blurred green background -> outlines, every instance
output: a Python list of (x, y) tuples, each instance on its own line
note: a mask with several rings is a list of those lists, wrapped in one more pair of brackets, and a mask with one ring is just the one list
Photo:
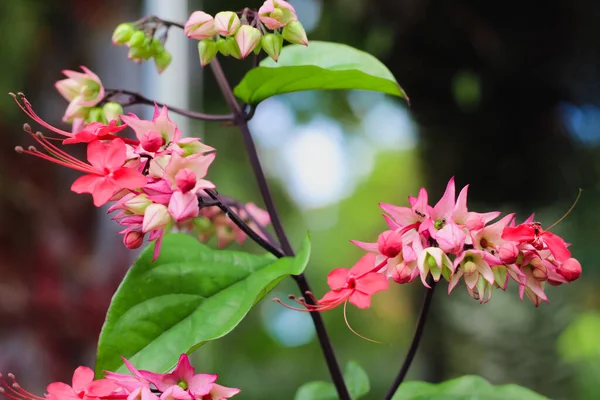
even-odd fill
[[(496, 290), (490, 304), (481, 305), (470, 298), (462, 285), (449, 298), (441, 287), (436, 295), (425, 337), (408, 378), (435, 382), (466, 374), (480, 374), (494, 383), (519, 383), (555, 399), (600, 399), (600, 323), (598, 285), (600, 281), (596, 259), (598, 228), (600, 117), (600, 53), (598, 49), (600, 3), (592, 0), (537, 1), (293, 0), (310, 38), (347, 43), (376, 55), (388, 66), (411, 98), (411, 104), (373, 93), (353, 92), (298, 93), (271, 99), (260, 105), (251, 126), (288, 232), (296, 246), (308, 230), (313, 242), (313, 255), (306, 273), (317, 295), (326, 290), (325, 275), (333, 268), (352, 265), (362, 253), (349, 240), (373, 241), (386, 226), (377, 203), (388, 202), (401, 205), (423, 185), (430, 190), (430, 203), (435, 203), (452, 175), (460, 187), (470, 183), (470, 210), (518, 212), (521, 219), (533, 212), (547, 227), (567, 210), (581, 187), (584, 191), (577, 208), (554, 231), (565, 238), (585, 269), (582, 278), (571, 285), (547, 289), (551, 302), (536, 309), (526, 300), (519, 301), (514, 283), (506, 293)], [(113, 292), (136, 254), (123, 248), (114, 223), (85, 196), (78, 196), (68, 190), (77, 173), (13, 152), (14, 146), (32, 144), (20, 127), (27, 119), (8, 95), (0, 97), (0, 371), (17, 373), (21, 384), (42, 394), (47, 381), (69, 380), (76, 365), (93, 365), (96, 339)], [(217, 0), (146, 0), (142, 1), (4, 0), (0, 2), (0, 93), (24, 91), (40, 115), (57, 126), (67, 104), (52, 87), (63, 70), (85, 65), (100, 75), (106, 87), (136, 90), (159, 101), (221, 114), (227, 111), (211, 76), (199, 68), (194, 42), (183, 39), (180, 31), (172, 30), (166, 47), (174, 53), (175, 63), (159, 78), (152, 65), (137, 65), (126, 60), (126, 49), (111, 46), (110, 37), (115, 25), (153, 13), (180, 20), (199, 8), (211, 13), (260, 6), (261, 1)], [(292, 399), (296, 388), (308, 380), (329, 379), (308, 315), (287, 310), (267, 299), (261, 302), (232, 334), (195, 352), (195, 365), (204, 372), (218, 373), (223, 384), (242, 388), (240, 399)], [(324, 314), (340, 363), (356, 360), (367, 370), (373, 383), (369, 399), (380, 399), (399, 368), (412, 335), (422, 293), (421, 284), (398, 286), (373, 298), (373, 306), (364, 312), (349, 307), (349, 321), (358, 332), (385, 344), (372, 344), (352, 334), (345, 326), (341, 309)], [(184, 131), (219, 149), (209, 177), (224, 194), (261, 204), (237, 130), (231, 127), (177, 119)], [(224, 60), (230, 81), (235, 85), (252, 63)], [(298, 291), (290, 280), (277, 287), (270, 297), (283, 297)], [(149, 108), (130, 108), (148, 118)], [(260, 251), (248, 242), (247, 250)]]

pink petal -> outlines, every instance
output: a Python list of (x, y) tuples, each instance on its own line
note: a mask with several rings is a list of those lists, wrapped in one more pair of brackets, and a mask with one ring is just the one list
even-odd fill
[(172, 196), (169, 203), (168, 210), (172, 217), (178, 222), (197, 217), (199, 213), (199, 204), (198, 197), (192, 192), (183, 193), (179, 191), (175, 191)]
[(363, 242), (356, 240), (350, 240), (350, 242), (362, 249), (368, 251), (378, 253), (378, 245), (377, 243), (373, 243)]
[(371, 272), (356, 280), (356, 290), (369, 295), (388, 289), (389, 285), (387, 278), (383, 274)]
[(94, 377), (94, 372), (89, 367), (83, 366), (79, 366), (74, 372), (72, 380), (72, 386), (75, 391), (78, 392), (82, 390), (89, 384), (93, 381)]
[(542, 235), (542, 237), (548, 248), (552, 254), (558, 262), (563, 262), (567, 260), (571, 257), (571, 252), (567, 249), (566, 244), (563, 239), (556, 235), (550, 232), (545, 231)]
[(473, 273), (468, 275), (464, 274), (464, 279), (466, 284), (469, 289), (473, 289), (476, 285), (479, 278), (479, 274), (477, 273)]
[(443, 196), (435, 206), (434, 211), (436, 218), (440, 218), (450, 214), (453, 210), (455, 206), (455, 188), (454, 177), (452, 177), (448, 183), (445, 191)]
[(118, 389), (119, 389), (119, 385), (115, 382), (111, 380), (105, 379), (102, 379), (91, 382), (86, 389), (88, 396), (103, 397), (108, 396)]
[(332, 290), (337, 290), (343, 287), (346, 283), (348, 279), (349, 274), (349, 270), (344, 268), (337, 268), (330, 272), (327, 277), (327, 282), (329, 286)]
[(350, 303), (351, 303), (358, 307), (358, 308), (365, 309), (370, 307), (371, 299), (370, 301), (370, 296), (361, 292), (355, 291), (349, 298)]
[(224, 399), (228, 399), (237, 394), (241, 391), (240, 389), (227, 387), (216, 384), (214, 384), (213, 388), (210, 393), (211, 398), (214, 399), (219, 400)]
[(352, 289), (342, 289), (344, 290), (337, 291), (333, 291), (333, 290), (328, 292), (319, 300), (318, 301), (319, 304), (328, 304), (337, 302), (347, 298), (355, 291)]
[[(195, 371), (194, 367), (190, 363), (188, 355), (184, 352), (180, 357), (176, 366), (172, 373), (172, 375), (176, 377), (180, 380), (186, 381), (186, 382), (194, 376)], [(189, 381), (188, 384), (189, 386)]]
[(376, 255), (373, 253), (368, 253), (360, 258), (358, 262), (350, 269), (350, 272), (357, 277), (359, 277), (367, 273), (372, 271), (376, 266), (375, 262), (376, 260)]
[(113, 176), (113, 180), (117, 187), (130, 190), (139, 189), (145, 186), (147, 182), (147, 178), (141, 173), (131, 168), (125, 167), (120, 167), (114, 171)]
[(188, 389), (192, 394), (196, 396), (200, 396), (207, 395), (211, 391), (218, 376), (215, 374), (197, 374), (187, 381), (188, 385)]

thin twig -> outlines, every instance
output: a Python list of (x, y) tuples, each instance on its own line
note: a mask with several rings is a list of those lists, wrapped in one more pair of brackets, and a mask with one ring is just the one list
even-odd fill
[[(105, 89), (106, 94), (103, 101), (115, 101), (120, 96), (128, 96), (128, 100), (124, 102), (118, 102), (124, 107), (137, 104), (156, 105), (159, 107), (166, 105), (155, 101), (145, 97), (139, 93), (127, 90), (117, 89)], [(233, 114), (217, 115), (208, 114), (179, 108), (167, 105), (167, 108), (171, 111), (190, 118), (208, 121), (219, 121), (232, 122), (234, 118)]]
[(384, 399), (387, 400), (391, 400), (393, 396), (404, 379), (412, 363), (417, 351), (421, 339), (423, 335), (425, 323), (429, 312), (434, 291), (436, 284), (436, 282), (431, 279), (431, 275), (428, 278), (428, 284), (432, 287), (429, 289), (426, 288), (415, 331), (411, 344), (399, 372), (393, 382)]

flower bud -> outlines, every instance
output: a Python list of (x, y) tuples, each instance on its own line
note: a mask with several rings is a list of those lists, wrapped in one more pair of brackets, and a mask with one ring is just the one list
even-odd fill
[(158, 54), (164, 51), (165, 51), (164, 45), (163, 44), (159, 39), (155, 38), (153, 38), (150, 42), (149, 51), (154, 55)]
[(213, 37), (216, 33), (214, 25), (214, 18), (210, 15), (201, 11), (197, 11), (192, 13), (190, 17), (186, 23), (184, 27), (184, 31), (186, 35), (190, 38), (201, 40)]
[(146, 37), (145, 32), (141, 30), (136, 30), (130, 37), (130, 38), (127, 43), (128, 46), (134, 48), (132, 47), (137, 47), (143, 44)]
[(199, 204), (198, 197), (192, 192), (183, 193), (179, 191), (175, 191), (171, 197), (168, 208), (170, 215), (178, 222), (190, 219), (195, 218), (199, 215)]
[[(228, 54), (229, 55), (237, 59), (241, 59), (242, 57), (240, 49), (234, 37), (229, 37), (225, 39), (225, 45), (224, 43), (225, 50)], [(241, 30), (241, 27), (239, 31), (238, 29), (238, 35)]]
[(393, 267), (391, 272), (392, 272), (391, 276), (394, 281), (400, 284), (408, 283), (411, 281), (412, 273), (411, 269), (407, 265), (405, 262), (401, 262)]
[(218, 52), (222, 54), (224, 56), (228, 56), (231, 54), (230, 53), (226, 39), (219, 37), (216, 41), (217, 48)]
[(267, 33), (269, 34), (265, 34), (261, 40), (261, 44), (262, 48), (273, 60), (277, 61), (281, 51), (283, 42), (283, 38), (279, 35), (271, 33)]
[(291, 20), (298, 20), (294, 9), (290, 4), (283, 0), (266, 0), (258, 11), (260, 20), (268, 29), (273, 30), (281, 28), (287, 25)]
[(135, 214), (142, 215), (144, 214), (147, 207), (153, 203), (148, 198), (146, 194), (140, 194), (128, 200), (124, 204), (125, 208), (129, 211)]
[(135, 32), (135, 28), (133, 24), (129, 23), (122, 23), (117, 26), (114, 31), (112, 36), (112, 40), (113, 44), (118, 45), (123, 45), (127, 43)]
[(140, 247), (143, 243), (144, 238), (145, 234), (139, 231), (129, 231), (124, 235), (123, 240), (124, 245), (129, 249), (136, 249)]
[(175, 176), (175, 182), (177, 186), (182, 193), (186, 193), (193, 189), (196, 186), (197, 180), (196, 174), (192, 170), (188, 168), (184, 168), (177, 172)]
[(283, 29), (282, 34), (283, 38), (287, 41), (294, 44), (300, 44), (308, 46), (308, 41), (306, 33), (301, 23), (296, 20), (292, 20), (286, 24), (286, 25)]
[(155, 55), (154, 54), (154, 58), (155, 64), (159, 73), (161, 73), (165, 71), (168, 66), (169, 66), (172, 60), (172, 54), (165, 50)]
[(165, 205), (153, 203), (145, 209), (143, 221), (142, 226), (142, 231), (145, 233), (154, 230), (160, 229), (166, 227), (172, 220), (167, 208)]
[(134, 47), (130, 47), (128, 54), (128, 58), (136, 62), (140, 62), (142, 60), (147, 60), (151, 58), (152, 56), (152, 52), (151, 54), (150, 49), (142, 46), (138, 46)]
[(89, 110), (87, 115), (86, 122), (90, 123), (93, 122), (104, 122), (105, 117), (104, 114), (103, 109), (98, 107), (94, 107)]
[(582, 267), (578, 260), (574, 258), (570, 258), (563, 262), (561, 266), (557, 268), (557, 272), (564, 277), (567, 281), (571, 282), (579, 278), (582, 272)]
[(142, 147), (145, 151), (153, 153), (158, 151), (165, 143), (165, 139), (159, 133), (155, 131), (149, 130), (140, 135), (140, 143)]
[(516, 262), (519, 255), (519, 250), (517, 246), (514, 242), (506, 242), (501, 244), (497, 248), (497, 254), (501, 261), (505, 264), (512, 264)]
[(123, 109), (121, 104), (120, 103), (112, 102), (107, 102), (102, 108), (105, 119), (109, 122), (113, 120), (115, 120), (119, 121), (119, 116), (123, 114)]
[(239, 18), (236, 13), (229, 11), (224, 11), (216, 14), (214, 20), (214, 26), (216, 31), (219, 35), (226, 36), (230, 36), (236, 33), (241, 23)]
[(378, 248), (380, 253), (386, 257), (393, 258), (397, 256), (402, 250), (402, 235), (396, 231), (389, 230), (380, 234), (378, 238)]
[(532, 269), (532, 277), (539, 281), (544, 281), (548, 279), (548, 271), (546, 267), (543, 263), (539, 258), (535, 258), (531, 260), (530, 265)]
[[(212, 39), (204, 39), (198, 43), (198, 48), (200, 63), (203, 68), (210, 63), (215, 57), (218, 51), (217, 47), (217, 42)], [(225, 39), (218, 39), (221, 40)]]
[(241, 58), (247, 57), (255, 48), (260, 42), (262, 37), (260, 30), (249, 25), (242, 25), (239, 29), (235, 36), (235, 39), (238, 46), (241, 54)]

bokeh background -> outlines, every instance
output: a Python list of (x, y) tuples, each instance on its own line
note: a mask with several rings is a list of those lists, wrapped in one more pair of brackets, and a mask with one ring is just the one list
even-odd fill
[[(287, 229), (296, 245), (309, 230), (314, 250), (307, 274), (317, 294), (326, 290), (325, 276), (333, 267), (351, 266), (362, 253), (349, 240), (373, 241), (385, 227), (378, 202), (403, 204), (424, 185), (435, 202), (452, 175), (460, 187), (470, 183), (470, 209), (516, 211), (522, 219), (533, 212), (547, 226), (564, 214), (582, 187), (583, 193), (577, 208), (553, 231), (564, 236), (585, 269), (581, 279), (572, 285), (547, 289), (551, 302), (536, 309), (527, 300), (519, 301), (514, 283), (506, 293), (496, 290), (490, 304), (478, 305), (461, 286), (449, 298), (441, 288), (436, 294), (427, 333), (408, 378), (435, 382), (466, 374), (480, 374), (494, 383), (519, 383), (555, 399), (600, 399), (600, 326), (597, 255), (599, 231), (600, 59), (600, 3), (592, 0), (505, 1), (501, 2), (405, 0), (291, 0), (312, 39), (343, 42), (375, 54), (388, 66), (411, 98), (411, 107), (401, 100), (366, 92), (306, 92), (272, 98), (260, 105), (251, 126)], [(199, 68), (195, 44), (173, 29), (167, 44), (176, 61), (160, 78), (152, 65), (137, 65), (126, 60), (126, 49), (110, 45), (111, 32), (118, 23), (154, 14), (182, 21), (194, 10), (216, 11), (261, 6), (259, 0), (146, 0), (142, 1), (4, 0), (0, 2), (0, 190), (0, 371), (17, 373), (23, 385), (41, 394), (49, 381), (69, 381), (74, 367), (94, 364), (95, 344), (111, 297), (137, 252), (125, 250), (105, 209), (95, 210), (89, 198), (68, 191), (77, 173), (13, 152), (14, 146), (32, 144), (20, 127), (27, 119), (5, 92), (24, 91), (42, 117), (57, 126), (67, 104), (52, 87), (63, 70), (85, 65), (99, 74), (106, 87), (132, 89), (169, 104), (217, 113), (227, 112), (212, 77)], [(302, 382), (329, 378), (308, 315), (287, 310), (267, 299), (259, 304), (233, 333), (196, 351), (194, 359), (199, 370), (218, 373), (223, 384), (243, 388), (240, 399), (290, 399)], [(372, 344), (352, 334), (346, 327), (340, 309), (324, 315), (341, 363), (356, 360), (368, 371), (373, 386), (369, 399), (380, 399), (399, 368), (412, 335), (423, 289), (417, 284), (395, 287), (376, 296), (369, 311), (348, 311), (354, 329), (385, 344)], [(261, 203), (237, 130), (231, 127), (177, 119), (182, 129), (219, 150), (209, 176), (224, 194)], [(251, 63), (224, 60), (231, 83), (238, 82)], [(278, 285), (271, 297), (298, 292), (291, 281)], [(150, 109), (141, 107), (129, 109), (150, 118)], [(251, 243), (246, 244), (248, 251), (260, 251)]]

